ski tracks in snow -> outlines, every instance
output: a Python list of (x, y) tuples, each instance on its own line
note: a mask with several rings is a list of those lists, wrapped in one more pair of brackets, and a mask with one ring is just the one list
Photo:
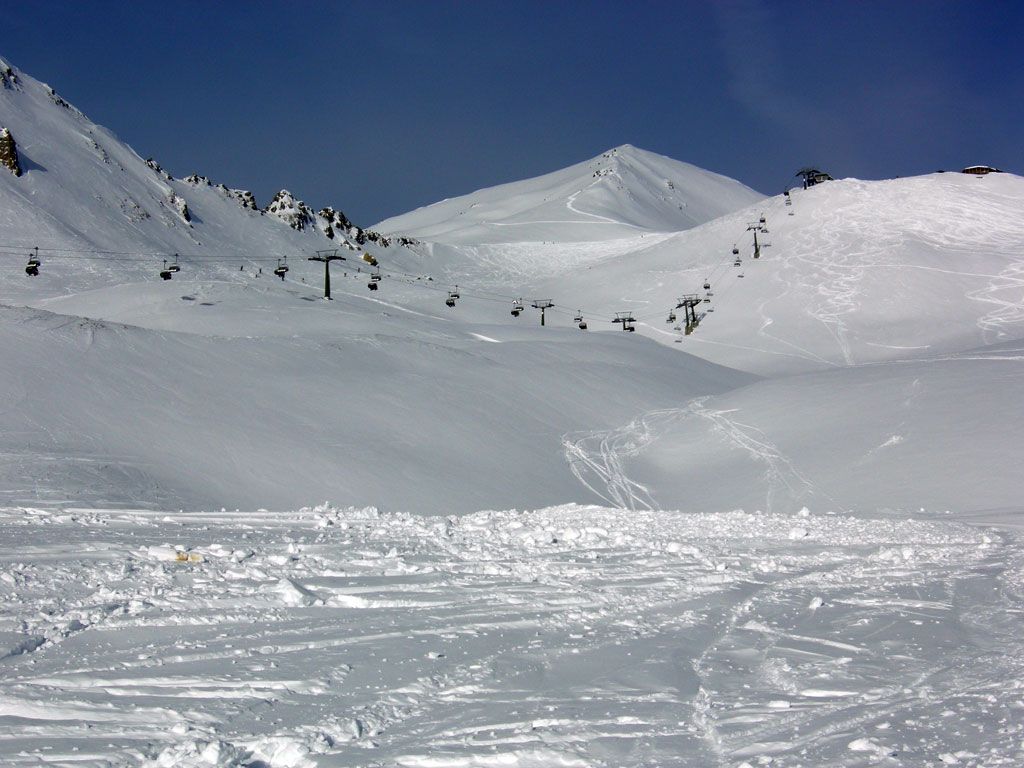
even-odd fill
[(562, 442), (564, 455), (570, 470), (582, 485), (606, 503), (628, 509), (658, 509), (652, 488), (628, 477), (626, 466), (629, 460), (637, 458), (669, 429), (686, 420), (704, 421), (714, 433), (764, 468), (765, 508), (772, 513), (782, 501), (790, 506), (801, 503), (814, 492), (814, 486), (761, 429), (737, 420), (732, 410), (715, 410), (704, 407), (708, 398), (696, 398), (681, 408), (655, 410), (641, 416), (621, 428), (564, 435)]
[[(865, 520), (843, 515), (658, 512), (569, 505), (530, 512), (482, 512), (460, 517), (426, 517), (324, 506), (286, 513), (52, 512), (0, 509), (8, 553), (0, 559), (0, 641), (16, 653), (0, 660), (0, 761), (10, 765), (313, 768), (317, 766), (645, 766), (681, 764), (702, 768), (760, 764), (862, 766), (871, 754), (896, 766), (933, 764), (945, 754), (974, 754), (986, 767), (1019, 763), (1023, 725), (1013, 716), (1021, 694), (1022, 547), (966, 526), (924, 521)], [(34, 642), (51, 627), (68, 630), (59, 642)]]

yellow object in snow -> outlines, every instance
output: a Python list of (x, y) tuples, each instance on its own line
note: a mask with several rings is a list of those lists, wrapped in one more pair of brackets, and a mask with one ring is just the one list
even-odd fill
[(368, 263), (372, 266), (377, 266), (378, 263), (375, 257), (365, 251), (361, 258)]
[(204, 559), (202, 555), (198, 553), (193, 553), (182, 551), (176, 551), (175, 561), (179, 562), (185, 562), (194, 563), (203, 562)]

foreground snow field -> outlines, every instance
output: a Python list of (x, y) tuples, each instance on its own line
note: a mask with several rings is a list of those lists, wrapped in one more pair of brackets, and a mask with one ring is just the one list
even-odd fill
[(1017, 532), (994, 533), (937, 520), (865, 519), (819, 511), (787, 515), (739, 511), (709, 514), (638, 512), (572, 505), (527, 512), (483, 512), (457, 517), (427, 517), (325, 506), (292, 512), (179, 513), (140, 511), (4, 509), (0, 588), (5, 608), (0, 629), (0, 745), (7, 765), (298, 766), (716, 766), (1019, 765), (1024, 758), (1022, 594), (1024, 554)]

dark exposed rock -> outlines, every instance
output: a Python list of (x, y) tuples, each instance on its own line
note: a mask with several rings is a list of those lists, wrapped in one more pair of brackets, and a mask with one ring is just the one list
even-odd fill
[(211, 181), (206, 177), (194, 173), (182, 179), (185, 182), (197, 186), (203, 185), (207, 186), (211, 186)]
[(243, 209), (247, 209), (255, 211), (261, 211), (252, 192), (248, 190), (232, 189), (228, 191), (238, 202)]
[(301, 231), (316, 221), (311, 209), (304, 202), (296, 199), (288, 190), (281, 190), (273, 198), (265, 210), (269, 214), (274, 215), (286, 223), (292, 228)]
[(167, 200), (168, 205), (187, 223), (191, 223), (191, 216), (186, 201), (182, 198), (171, 192)]
[(13, 136), (7, 128), (3, 128), (0, 132), (0, 165), (2, 165), (12, 172), (14, 176), (19, 177), (23, 174), (20, 165), (16, 143)]
[[(352, 223), (343, 212), (334, 209), (330, 207), (325, 207), (318, 213), (321, 223), (321, 230), (330, 239), (334, 239), (337, 232), (363, 246), (366, 242), (372, 242), (384, 248), (390, 247), (396, 240), (371, 230), (365, 230)], [(407, 246), (416, 242), (408, 237), (397, 238), (397, 243)]]
[(11, 67), (0, 60), (0, 87), (13, 90), (20, 90), (20, 82), (17, 74)]
[(159, 163), (152, 158), (149, 158), (145, 161), (147, 166), (160, 176), (166, 180), (172, 180), (173, 178), (169, 173), (165, 171)]

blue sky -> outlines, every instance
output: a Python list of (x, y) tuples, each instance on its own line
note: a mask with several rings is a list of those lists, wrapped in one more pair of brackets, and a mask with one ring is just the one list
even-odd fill
[(17, 3), (5, 9), (0, 54), (54, 88), (83, 111), (179, 177), (195, 171), (232, 186), (252, 189), (261, 203), (283, 187), (317, 207), (332, 204), (363, 225), (451, 196), (561, 168), (626, 142), (731, 176), (765, 193), (779, 193), (801, 165), (817, 165), (840, 177), (885, 178), (984, 163), (1024, 172), (1024, 2), (770, 2), (739, 0), (728, 2), (490, 2), (473, 2), (257, 2)]

